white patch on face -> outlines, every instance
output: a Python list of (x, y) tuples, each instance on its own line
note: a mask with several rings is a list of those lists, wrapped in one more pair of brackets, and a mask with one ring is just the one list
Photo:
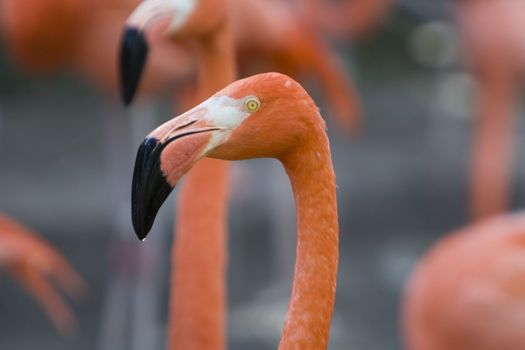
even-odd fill
[(234, 99), (228, 96), (213, 96), (193, 109), (207, 109), (206, 117), (211, 123), (211, 124), (222, 129), (213, 132), (211, 139), (206, 148), (204, 153), (218, 146), (222, 143), (226, 141), (236, 127), (237, 127), (247, 118), (252, 114), (244, 108), (244, 103), (247, 98), (238, 99)]
[(244, 104), (245, 98), (241, 99), (234, 99), (228, 96), (213, 96), (201, 105), (209, 111), (210, 120), (217, 126), (232, 129), (241, 124), (251, 113), (244, 108)]
[(198, 0), (144, 0), (133, 12), (127, 21), (127, 25), (136, 26), (140, 28), (146, 28), (150, 22), (161, 17), (170, 16), (172, 19), (168, 28), (168, 33), (174, 33), (184, 24), (195, 8)]
[(194, 10), (197, 4), (197, 0), (170, 0), (168, 1), (174, 5), (172, 5), (176, 10), (176, 14), (173, 19), (168, 29), (168, 31), (172, 33), (176, 32), (179, 28), (183, 26)]

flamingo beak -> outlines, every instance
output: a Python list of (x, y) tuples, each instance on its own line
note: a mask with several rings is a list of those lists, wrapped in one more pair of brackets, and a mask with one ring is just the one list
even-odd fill
[(148, 41), (154, 40), (158, 36), (163, 36), (172, 20), (175, 9), (172, 2), (163, 0), (148, 0), (141, 3), (133, 12), (127, 20), (121, 42), (120, 53), (120, 73), (122, 96), (125, 104), (129, 105), (133, 99), (139, 86), (140, 80), (146, 64), (149, 51)]
[(120, 58), (120, 67), (121, 89), (122, 95), (125, 105), (129, 105), (135, 96), (147, 59), (149, 49), (143, 30), (135, 27), (127, 27), (124, 31), (121, 43)]
[(212, 137), (212, 132), (220, 129), (204, 119), (197, 119), (202, 110), (188, 113), (167, 122), (158, 128), (145, 139), (138, 149), (135, 165), (132, 184), (132, 220), (135, 231), (139, 239), (144, 240), (151, 229), (158, 211), (181, 177), (190, 170), (194, 163), (203, 157)]
[(139, 148), (137, 153), (132, 183), (132, 220), (134, 229), (139, 239), (144, 240), (151, 229), (158, 211), (174, 187), (169, 184), (161, 169), (160, 164), (161, 153), (165, 146), (158, 140), (154, 138), (146, 138)]

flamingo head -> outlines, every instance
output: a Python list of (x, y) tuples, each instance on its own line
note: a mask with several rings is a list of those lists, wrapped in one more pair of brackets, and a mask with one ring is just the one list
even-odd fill
[(122, 93), (125, 105), (129, 105), (133, 99), (139, 84), (142, 73), (146, 63), (149, 50), (149, 42), (164, 34), (176, 31), (184, 24), (192, 12), (196, 4), (197, 0), (144, 0), (133, 12), (127, 20), (121, 42), (120, 55), (120, 69)]
[(163, 124), (148, 135), (138, 150), (133, 178), (132, 193), (132, 217), (135, 230), (140, 239), (144, 239), (152, 227), (156, 214), (165, 200), (182, 176), (189, 171), (198, 160), (205, 156), (225, 160), (236, 160), (271, 157), (282, 159), (293, 149), (300, 147), (308, 136), (315, 134), (314, 128), (324, 131), (324, 123), (315, 104), (303, 88), (289, 77), (278, 73), (265, 73), (234, 82), (191, 110)]
[(225, 15), (225, 4), (220, 4), (225, 0), (144, 0), (134, 11), (127, 20), (121, 42), (120, 65), (121, 82), (123, 99), (126, 105), (130, 104), (136, 92), (146, 63), (150, 45), (167, 38), (180, 39), (187, 39), (205, 36), (218, 27)]

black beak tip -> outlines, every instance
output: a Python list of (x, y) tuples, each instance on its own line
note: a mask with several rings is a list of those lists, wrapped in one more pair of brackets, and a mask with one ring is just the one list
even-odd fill
[(144, 241), (146, 238), (151, 228), (151, 226), (150, 224), (148, 229), (147, 226), (139, 225), (137, 225), (134, 221), (133, 225), (135, 232), (139, 240)]
[(137, 28), (131, 27), (127, 27), (124, 31), (121, 43), (120, 62), (120, 68), (121, 88), (123, 100), (126, 106), (131, 103), (136, 93), (145, 64), (146, 64), (149, 48), (143, 31)]
[(167, 181), (160, 167), (160, 158), (165, 145), (158, 140), (153, 138), (147, 138), (140, 146), (137, 154), (132, 184), (132, 220), (134, 229), (139, 239), (144, 240), (150, 231), (156, 216), (160, 208), (170, 193), (172, 192), (173, 188)]
[[(146, 199), (146, 202), (138, 202), (136, 197), (134, 197), (132, 205), (132, 221), (134, 230), (139, 240), (144, 241), (148, 235), (154, 223), (158, 208), (153, 208), (150, 201), (148, 204), (148, 199), (151, 200), (151, 197), (147, 199), (143, 197), (141, 199)], [(152, 196), (152, 193), (148, 195)]]
[(123, 97), (122, 95), (124, 105), (127, 107), (130, 106), (133, 100), (134, 96), (134, 92), (127, 90), (128, 91), (123, 91)]

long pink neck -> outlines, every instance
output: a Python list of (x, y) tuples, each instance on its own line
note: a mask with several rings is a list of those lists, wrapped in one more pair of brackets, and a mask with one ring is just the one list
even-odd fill
[(199, 65), (198, 81), (199, 87), (199, 100), (204, 100), (236, 79), (237, 73), (233, 33), (229, 21), (225, 21), (213, 34), (202, 38), (199, 45), (197, 46)]
[(205, 159), (197, 164), (188, 175), (181, 190), (178, 204), (175, 229), (176, 233), (172, 258), (172, 276), (168, 338), (168, 349), (174, 350), (182, 349), (197, 350), (225, 349), (225, 293), (226, 210), (228, 175), (228, 164), (223, 161)]
[(338, 256), (338, 224), (334, 174), (326, 135), (321, 131), (316, 139), (303, 147), (299, 147), (292, 153), (281, 159), (289, 177), (293, 188), (296, 204), (298, 233), (297, 237), (296, 264), (291, 298), (283, 330), (279, 349), (326, 349), (328, 345), (329, 332), (335, 296)]
[[(226, 282), (226, 223), (229, 167), (228, 162), (206, 158), (200, 161), (188, 175), (181, 191), (176, 219), (176, 238), (174, 242), (170, 316), (168, 349), (201, 350), (220, 350), (225, 348)], [(227, 85), (235, 79), (235, 65), (232, 35), (229, 25), (225, 23), (223, 28), (211, 35), (202, 39), (197, 46), (199, 65), (199, 79), (198, 100), (200, 101)]]

